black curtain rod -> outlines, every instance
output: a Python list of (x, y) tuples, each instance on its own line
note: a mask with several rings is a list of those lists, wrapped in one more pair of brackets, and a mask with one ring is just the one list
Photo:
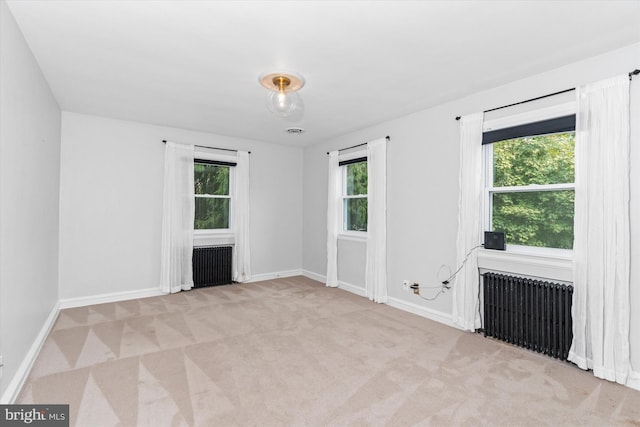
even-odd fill
[[(538, 100), (565, 93), (576, 90), (572, 88), (568, 89), (541, 96), (514, 103), (494, 108), (482, 111), (485, 113), (502, 109), (531, 102)], [(460, 120), (462, 116), (457, 116), (455, 120)]]
[[(217, 147), (213, 147), (198, 145), (194, 145), (194, 147), (209, 149), (219, 150), (233, 152), (238, 152), (238, 150), (233, 149), (221, 148)], [(166, 144), (167, 142), (167, 140), (162, 140), (162, 142)], [(251, 151), (248, 151), (249, 154), (251, 154)]]
[[(561, 94), (576, 90), (574, 88), (568, 89), (549, 94), (533, 98), (519, 102), (514, 103), (486, 110), (483, 112), (485, 113), (502, 109), (534, 101)], [(636, 69), (628, 73), (629, 78), (631, 81), (632, 76), (640, 74), (640, 69)], [(462, 116), (458, 116), (454, 119), (460, 120)]]
[[(340, 149), (337, 151), (343, 151), (347, 150), (361, 146), (365, 145), (369, 142), (364, 142), (366, 143), (363, 143)], [(388, 136), (385, 137), (387, 141), (390, 141), (390, 137)], [(325, 153), (328, 155), (331, 153), (329, 152)]]

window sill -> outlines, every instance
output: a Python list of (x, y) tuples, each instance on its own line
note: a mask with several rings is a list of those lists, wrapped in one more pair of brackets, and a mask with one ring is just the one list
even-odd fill
[(198, 230), (194, 232), (194, 237), (193, 241), (195, 246), (223, 245), (231, 244), (235, 244), (235, 234), (231, 232), (227, 231)]
[(343, 232), (338, 234), (337, 238), (339, 239), (337, 240), (353, 241), (366, 243), (367, 239), (367, 233), (365, 232)]
[(573, 267), (572, 258), (569, 250), (561, 255), (557, 254), (527, 253), (522, 251), (514, 250), (500, 251), (480, 248), (478, 252), (478, 266), (482, 274), (487, 270), (498, 271), (526, 276), (531, 276), (564, 282), (573, 282)]

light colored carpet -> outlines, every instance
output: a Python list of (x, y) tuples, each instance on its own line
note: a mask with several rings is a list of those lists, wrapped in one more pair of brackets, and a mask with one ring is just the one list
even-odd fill
[(640, 392), (598, 379), (572, 365), (477, 335), (460, 331), (316, 282), (300, 276), (251, 284), (214, 287), (158, 297), (63, 310), (44, 345), (17, 403), (69, 403), (72, 426), (122, 426), (339, 425), (536, 425), (640, 425)]

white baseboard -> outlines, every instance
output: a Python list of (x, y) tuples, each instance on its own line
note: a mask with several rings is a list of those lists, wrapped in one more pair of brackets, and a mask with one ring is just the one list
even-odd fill
[(10, 382), (2, 395), (0, 402), (2, 404), (13, 404), (17, 398), (43, 345), (57, 318), (60, 310), (60, 303), (56, 302), (49, 315), (45, 321), (42, 327)]
[(419, 305), (392, 297), (388, 297), (387, 305), (432, 320), (457, 329), (462, 329), (453, 322), (451, 314), (446, 313), (427, 308)]
[(362, 287), (345, 282), (339, 280), (339, 284), (338, 288), (355, 294), (364, 297), (366, 297), (366, 288)]
[[(387, 305), (401, 310), (406, 311), (455, 328), (460, 329), (458, 326), (453, 323), (451, 315), (449, 314), (434, 310), (409, 302), (404, 301), (393, 297), (388, 297)], [(340, 281), (339, 284), (339, 288), (351, 292), (360, 296), (366, 297), (366, 290), (362, 287)], [(303, 275), (314, 280), (324, 283), (326, 282), (326, 277), (322, 275), (306, 270), (302, 270)]]
[(311, 279), (314, 280), (318, 281), (322, 283), (326, 283), (326, 276), (315, 273), (308, 270), (300, 270), (302, 275)]
[[(366, 298), (366, 291), (364, 287), (359, 286), (342, 281), (339, 281), (338, 288), (355, 294)], [(302, 270), (301, 274), (311, 279), (318, 281), (322, 283), (326, 283), (326, 276), (322, 275), (306, 270)]]
[(252, 275), (251, 280), (242, 283), (250, 283), (281, 278), (296, 276), (303, 275), (303, 272), (300, 268), (295, 270), (282, 271), (278, 272), (261, 274)]
[(108, 303), (127, 300), (166, 295), (166, 293), (159, 290), (159, 288), (148, 288), (140, 290), (119, 292), (110, 293), (91, 296), (62, 299), (60, 301), (60, 309), (72, 308), (98, 304)]

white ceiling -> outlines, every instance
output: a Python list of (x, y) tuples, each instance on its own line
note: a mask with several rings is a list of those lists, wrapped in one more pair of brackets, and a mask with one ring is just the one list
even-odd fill
[[(171, 126), (284, 144), (307, 145), (387, 120), (640, 41), (640, 0), (629, 1), (191, 1), (11, 0), (7, 2), (63, 110)], [(304, 115), (294, 120), (273, 117), (265, 108), (265, 91), (257, 81), (260, 74), (275, 70), (289, 70), (305, 76), (306, 86), (299, 92), (305, 103)], [(303, 127), (307, 133), (298, 136), (285, 134), (286, 127)]]

